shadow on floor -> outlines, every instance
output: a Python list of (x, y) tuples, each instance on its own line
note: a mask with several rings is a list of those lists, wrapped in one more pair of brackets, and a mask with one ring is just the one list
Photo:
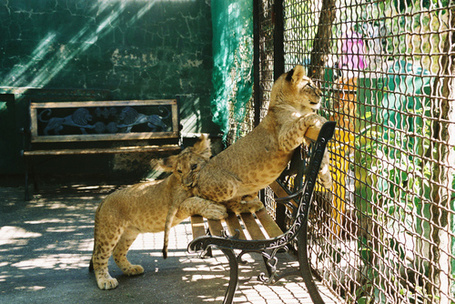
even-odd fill
[[(142, 276), (132, 277), (124, 276), (111, 259), (109, 267), (112, 275), (119, 280), (119, 287), (114, 290), (102, 291), (97, 288), (94, 275), (87, 270), (93, 247), (93, 223), (96, 207), (105, 196), (120, 186), (108, 185), (95, 186), (79, 184), (55, 187), (36, 194), (30, 202), (24, 202), (23, 187), (0, 187), (0, 195), (3, 199), (0, 216), (0, 297), (2, 303), (173, 303), (190, 303), (221, 302), (228, 282), (227, 261), (219, 250), (214, 250), (213, 258), (201, 259), (195, 254), (188, 254), (186, 247), (191, 238), (191, 228), (188, 220), (172, 229), (169, 257), (165, 260), (161, 257), (162, 234), (141, 234), (133, 245), (128, 255), (131, 262), (140, 264), (146, 269)], [(240, 271), (243, 280), (235, 299), (235, 303), (311, 303), (303, 283), (299, 281), (284, 281), (272, 286), (267, 286), (257, 281), (257, 277), (264, 269), (261, 257), (254, 257), (249, 263), (261, 263), (256, 267), (242, 266)], [(296, 263), (290, 262), (284, 267), (295, 267)]]

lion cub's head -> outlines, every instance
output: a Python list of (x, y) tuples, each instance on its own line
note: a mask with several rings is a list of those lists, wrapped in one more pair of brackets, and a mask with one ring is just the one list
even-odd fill
[(187, 190), (194, 188), (197, 183), (197, 174), (208, 161), (211, 155), (210, 140), (207, 135), (201, 135), (198, 141), (191, 147), (186, 148), (177, 155), (174, 155), (167, 158), (158, 160), (157, 164), (163, 171), (172, 172)]
[(279, 77), (275, 82), (272, 88), (270, 107), (280, 104), (285, 104), (293, 107), (297, 111), (301, 113), (310, 110), (318, 110), (320, 106), (320, 100), (322, 95), (321, 91), (310, 78), (307, 77), (303, 66), (297, 64), (293, 69)]

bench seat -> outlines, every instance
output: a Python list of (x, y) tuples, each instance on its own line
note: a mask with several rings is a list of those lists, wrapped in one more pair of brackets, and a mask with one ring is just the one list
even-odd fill
[(275, 221), (264, 208), (254, 214), (246, 213), (238, 215), (230, 212), (228, 218), (221, 220), (204, 220), (204, 218), (198, 215), (193, 215), (191, 218), (193, 238), (197, 238), (206, 235), (207, 228), (212, 236), (223, 236), (224, 231), (228, 231), (230, 235), (235, 235), (238, 233), (238, 238), (242, 240), (254, 240), (272, 238), (277, 237), (283, 233)]

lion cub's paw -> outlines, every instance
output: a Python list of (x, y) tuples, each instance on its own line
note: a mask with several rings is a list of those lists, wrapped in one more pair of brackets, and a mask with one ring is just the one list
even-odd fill
[(327, 189), (331, 189), (333, 184), (332, 179), (332, 178), (329, 166), (329, 161), (326, 160), (327, 152), (325, 153), (323, 163), (321, 169), (318, 175), (320, 183)]
[(318, 128), (319, 130), (326, 121), (327, 123), (327, 120), (323, 117), (315, 113), (313, 113), (308, 116), (304, 117), (303, 119), (307, 121), (309, 126), (312, 126)]
[(123, 273), (126, 275), (130, 276), (139, 275), (144, 273), (144, 268), (142, 266), (138, 265), (131, 265), (131, 266), (125, 269), (122, 269)]
[(333, 183), (331, 177), (326, 177), (324, 178), (320, 178), (320, 182), (322, 183), (323, 187), (325, 187), (327, 189), (331, 189), (333, 185)]
[(254, 213), (264, 208), (264, 204), (259, 200), (252, 200), (254, 201), (241, 202), (244, 203), (246, 205), (249, 210), (249, 212)]
[(237, 214), (244, 213), (254, 213), (264, 208), (263, 204), (260, 200), (256, 199), (255, 200), (245, 201), (241, 201), (234, 203), (230, 204), (228, 208), (232, 211)]
[(227, 210), (225, 206), (220, 204), (210, 204), (202, 213), (201, 215), (206, 218), (215, 220), (227, 218), (228, 216)]
[(97, 284), (100, 290), (106, 290), (115, 289), (119, 284), (116, 278), (107, 278), (105, 279), (101, 279), (97, 281)]

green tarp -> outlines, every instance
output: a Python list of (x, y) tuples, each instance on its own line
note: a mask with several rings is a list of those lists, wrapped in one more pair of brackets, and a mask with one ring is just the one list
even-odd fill
[(253, 72), (253, 23), (252, 0), (246, 0), (228, 1), (212, 1), (213, 45), (213, 53), (214, 63), (212, 79), (213, 87), (212, 99), (211, 103), (213, 115), (213, 121), (218, 124), (226, 139), (231, 123), (239, 123), (243, 121), (245, 117), (245, 105), (252, 96)]

